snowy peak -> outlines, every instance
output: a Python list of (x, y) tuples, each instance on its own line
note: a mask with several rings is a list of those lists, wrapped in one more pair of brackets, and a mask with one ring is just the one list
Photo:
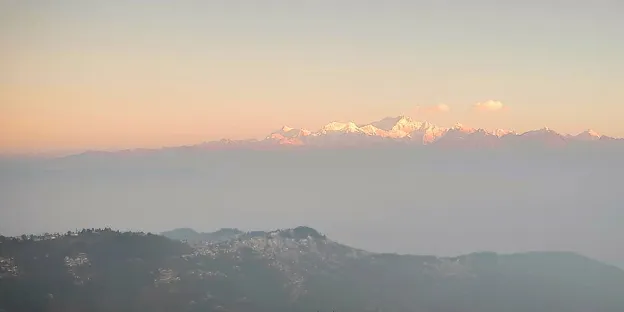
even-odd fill
[(370, 124), (371, 125), (379, 129), (384, 130), (390, 132), (397, 132), (401, 131), (406, 133), (410, 133), (417, 130), (421, 129), (427, 123), (425, 122), (413, 121), (410, 117), (403, 115), (396, 117), (388, 117)]
[(412, 133), (410, 136), (415, 140), (422, 140), (422, 144), (430, 144), (438, 140), (442, 137), (448, 133), (448, 129), (443, 127), (439, 127), (434, 125), (429, 125), (427, 124), (421, 132), (423, 137), (420, 139), (416, 133)]
[(311, 131), (304, 129), (298, 129), (287, 126), (283, 126), (282, 128), (272, 133), (265, 138), (265, 140), (272, 141), (276, 142), (281, 145), (303, 145), (304, 143), (301, 138), (311, 135)]
[(345, 123), (346, 122), (339, 122), (335, 121), (326, 125), (321, 128), (320, 133), (324, 134), (331, 133), (358, 133), (363, 131), (355, 124), (356, 123), (350, 121)]
[(366, 133), (374, 133), (378, 136), (389, 138), (399, 139), (406, 138), (414, 140), (421, 140), (425, 133), (429, 132), (431, 137), (431, 131), (439, 132), (440, 128), (432, 125), (425, 121), (416, 121), (409, 117), (404, 115), (396, 117), (388, 117), (378, 121), (373, 122), (362, 127)]
[(465, 133), (472, 133), (476, 131), (478, 131), (477, 130), (473, 128), (467, 127), (460, 123), (456, 123), (450, 130)]
[(291, 127), (285, 126), (282, 127), (282, 128), (270, 134), (267, 138), (295, 138), (310, 135), (311, 131), (304, 129), (296, 129)]
[(543, 127), (543, 128), (535, 130), (528, 131), (522, 134), (522, 136), (562, 136), (559, 133), (553, 130), (548, 127)]
[(596, 131), (589, 129), (585, 131), (580, 133), (573, 138), (575, 138), (581, 140), (585, 140), (589, 141), (598, 140), (603, 136)]
[(387, 131), (391, 131), (395, 125), (396, 125), (401, 122), (405, 122), (404, 119), (408, 119), (410, 117), (400, 116), (398, 117), (387, 117), (381, 120), (373, 122), (369, 125), (371, 125), (379, 129)]
[(602, 135), (597, 132), (591, 129), (589, 129), (582, 133), (584, 133), (594, 137), (602, 137), (600, 136)]
[(371, 124), (370, 124), (360, 127), (361, 131), (368, 135), (373, 136), (380, 135), (378, 136), (382, 136), (388, 131), (385, 131), (376, 127)]
[(502, 129), (497, 129), (493, 131), (492, 130), (492, 134), (498, 137), (502, 137), (506, 135), (517, 135), (517, 133), (516, 132), (512, 130)]
[(410, 117), (404, 116), (399, 116), (397, 121), (391, 130), (394, 131), (403, 131), (407, 133), (409, 133), (419, 129), (423, 126), (423, 122), (421, 122), (413, 121)]

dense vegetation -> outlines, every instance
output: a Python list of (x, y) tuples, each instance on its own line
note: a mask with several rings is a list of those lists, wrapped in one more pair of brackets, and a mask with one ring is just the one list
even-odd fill
[(0, 237), (0, 311), (12, 312), (65, 311), (237, 311), (245, 312), (270, 311), (463, 311), (467, 312), (512, 311), (576, 312), (587, 311), (624, 312), (624, 271), (572, 253), (533, 253), (513, 255), (499, 255), (492, 253), (478, 253), (455, 258), (368, 253), (335, 243), (311, 228), (301, 227), (292, 230), (246, 233), (230, 240), (207, 244), (203, 249), (157, 235), (114, 231), (110, 229), (92, 229), (60, 235), (10, 237)]
[[(175, 302), (173, 297), (166, 300), (160, 300), (159, 290), (154, 287), (153, 273), (180, 254), (190, 252), (189, 246), (156, 235), (135, 233), (122, 233), (104, 229), (101, 230), (84, 230), (79, 233), (68, 233), (61, 236), (9, 238), (2, 237), (0, 242), (0, 256), (4, 259), (10, 259), (19, 269), (13, 274), (4, 273), (0, 282), (0, 307), (7, 311), (138, 311), (154, 303), (158, 305), (151, 311), (163, 311), (167, 304)], [(76, 277), (70, 271), (66, 261), (81, 254), (88, 254), (88, 261), (86, 265), (76, 267)]]

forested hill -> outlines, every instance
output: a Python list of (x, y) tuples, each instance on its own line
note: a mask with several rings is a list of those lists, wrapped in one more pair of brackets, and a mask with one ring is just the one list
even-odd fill
[(121, 233), (107, 229), (95, 230), (55, 235), (15, 238), (2, 238), (0, 246), (0, 258), (2, 262), (0, 285), (0, 308), (9, 311), (167, 311), (181, 302), (187, 302), (187, 298), (183, 298), (182, 294), (164, 296), (160, 293), (168, 291), (154, 287), (154, 277), (159, 268), (180, 263), (180, 255), (192, 252), (190, 246), (160, 236), (140, 233)]
[(0, 237), (0, 312), (38, 311), (238, 311), (242, 312), (285, 311), (382, 311), (467, 312), (522, 311), (549, 312), (624, 311), (624, 271), (573, 253), (547, 252), (506, 255), (479, 253), (452, 258), (370, 253), (337, 243), (310, 228), (300, 227), (293, 229), (265, 232), (240, 233), (228, 239), (209, 242), (195, 242), (192, 247), (186, 243), (157, 235), (114, 231), (110, 229), (93, 229), (60, 235), (9, 237)]

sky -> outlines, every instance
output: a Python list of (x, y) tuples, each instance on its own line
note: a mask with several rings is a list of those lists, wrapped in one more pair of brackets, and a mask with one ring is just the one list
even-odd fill
[(316, 129), (333, 120), (363, 123), (403, 114), (447, 126), (457, 123), (484, 128), (509, 128), (521, 131), (547, 126), (560, 132), (575, 133), (590, 128), (610, 136), (624, 136), (624, 33), (624, 2), (617, 0), (535, 1), (454, 0), (442, 1), (324, 1), (164, 1), (160, 0), (106, 1), (57, 1), (5, 0), (0, 3), (0, 153), (34, 153), (181, 145), (225, 138), (259, 138), (284, 125)]

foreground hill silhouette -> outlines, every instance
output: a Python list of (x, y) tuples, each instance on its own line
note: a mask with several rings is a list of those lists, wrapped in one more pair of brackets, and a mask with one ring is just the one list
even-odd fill
[(208, 241), (194, 241), (191, 245), (158, 235), (91, 229), (73, 233), (43, 237), (0, 238), (0, 311), (292, 311), (532, 311), (564, 312), (585, 311), (624, 311), (624, 271), (573, 253), (541, 252), (507, 255), (479, 253), (452, 258), (424, 256), (369, 253), (337, 243), (307, 226), (293, 229), (265, 232), (261, 231), (235, 234), (228, 240)]

